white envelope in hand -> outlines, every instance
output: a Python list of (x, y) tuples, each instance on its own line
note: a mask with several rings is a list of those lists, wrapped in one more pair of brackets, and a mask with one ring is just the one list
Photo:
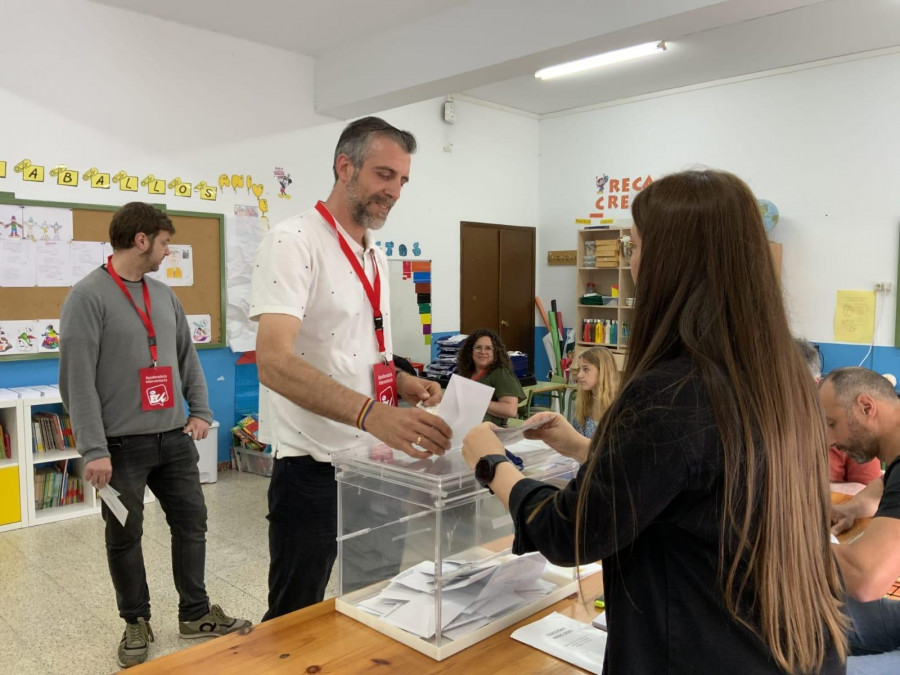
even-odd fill
[(452, 429), (451, 450), (461, 448), (467, 432), (482, 422), (494, 392), (494, 388), (454, 374), (450, 379), (447, 389), (444, 393), (438, 412), (439, 415)]

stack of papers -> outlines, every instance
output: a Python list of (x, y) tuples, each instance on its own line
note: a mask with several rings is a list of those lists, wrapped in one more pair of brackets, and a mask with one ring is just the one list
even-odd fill
[[(454, 640), (489, 623), (498, 617), (552, 593), (558, 586), (540, 578), (547, 561), (537, 553), (502, 561), (496, 559), (473, 563), (448, 560), (444, 562), (441, 576), (436, 575), (434, 562), (425, 561), (399, 574), (378, 594), (360, 603), (359, 608), (393, 625), (426, 639), (434, 638), (439, 620), (442, 636)], [(436, 604), (436, 589), (440, 589), (440, 611), (438, 615)]]

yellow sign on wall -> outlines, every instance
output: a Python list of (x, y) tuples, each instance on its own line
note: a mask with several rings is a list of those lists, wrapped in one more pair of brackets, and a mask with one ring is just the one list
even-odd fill
[(176, 185), (174, 189), (177, 196), (184, 197), (191, 197), (192, 187), (192, 183), (185, 183), (181, 182)]
[(44, 166), (30, 165), (23, 171), (23, 180), (31, 182), (44, 182)]
[(74, 170), (64, 169), (57, 174), (57, 184), (65, 186), (78, 186), (79, 177), (78, 172)]
[(92, 188), (108, 189), (110, 186), (110, 173), (94, 173), (90, 178)]
[(157, 195), (161, 194), (165, 194), (166, 190), (166, 185), (164, 179), (154, 179), (148, 183), (148, 193)]
[(0, 161), (0, 178), (5, 178), (6, 176), (6, 161)]
[(138, 186), (139, 181), (137, 176), (125, 176), (119, 180), (119, 186), (121, 191), (137, 192)]

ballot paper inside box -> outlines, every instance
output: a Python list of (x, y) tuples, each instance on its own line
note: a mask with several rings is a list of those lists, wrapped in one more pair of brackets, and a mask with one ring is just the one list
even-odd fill
[[(418, 460), (383, 445), (334, 453), (338, 488), (338, 585), (337, 610), (439, 661), (458, 652), (576, 591), (575, 570), (550, 566), (541, 555), (512, 556), (513, 521), (501, 502), (478, 484), (459, 451)], [(535, 441), (522, 441), (508, 448), (524, 460), (524, 475), (562, 485), (576, 474), (577, 464)]]

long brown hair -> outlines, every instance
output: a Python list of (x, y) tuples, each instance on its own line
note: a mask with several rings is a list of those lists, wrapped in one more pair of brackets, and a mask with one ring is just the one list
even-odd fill
[(456, 372), (463, 377), (470, 378), (476, 370), (473, 358), (474, 344), (482, 337), (490, 337), (493, 348), (494, 359), (486, 372), (491, 372), (500, 367), (505, 367), (512, 370), (511, 363), (506, 349), (500, 337), (494, 332), (488, 329), (479, 329), (468, 335), (457, 355), (457, 367)]
[(603, 347), (593, 347), (580, 354), (577, 361), (591, 364), (598, 369), (598, 380), (596, 386), (590, 390), (579, 389), (576, 398), (575, 419), (579, 425), (583, 427), (588, 419), (598, 421), (610, 405), (617, 393), (620, 380), (620, 375), (610, 351)]
[[(829, 543), (829, 497), (827, 481), (827, 448), (822, 411), (813, 383), (790, 334), (780, 289), (757, 204), (749, 187), (733, 174), (716, 171), (687, 171), (657, 180), (637, 195), (631, 209), (641, 244), (634, 316), (622, 391), (636, 378), (666, 359), (682, 353), (690, 357), (711, 401), (724, 452), (724, 488), (719, 549), (719, 574), (726, 605), (733, 618), (756, 633), (771, 651), (777, 665), (788, 672), (809, 672), (821, 668), (830, 642), (842, 657), (846, 655), (845, 620), (841, 610), (841, 586)], [(594, 476), (601, 454), (597, 449), (615, 447), (614, 421), (627, 411), (619, 409), (620, 397), (600, 423), (588, 461), (587, 477)], [(576, 556), (584, 536), (587, 487), (581, 487), (576, 522)]]

